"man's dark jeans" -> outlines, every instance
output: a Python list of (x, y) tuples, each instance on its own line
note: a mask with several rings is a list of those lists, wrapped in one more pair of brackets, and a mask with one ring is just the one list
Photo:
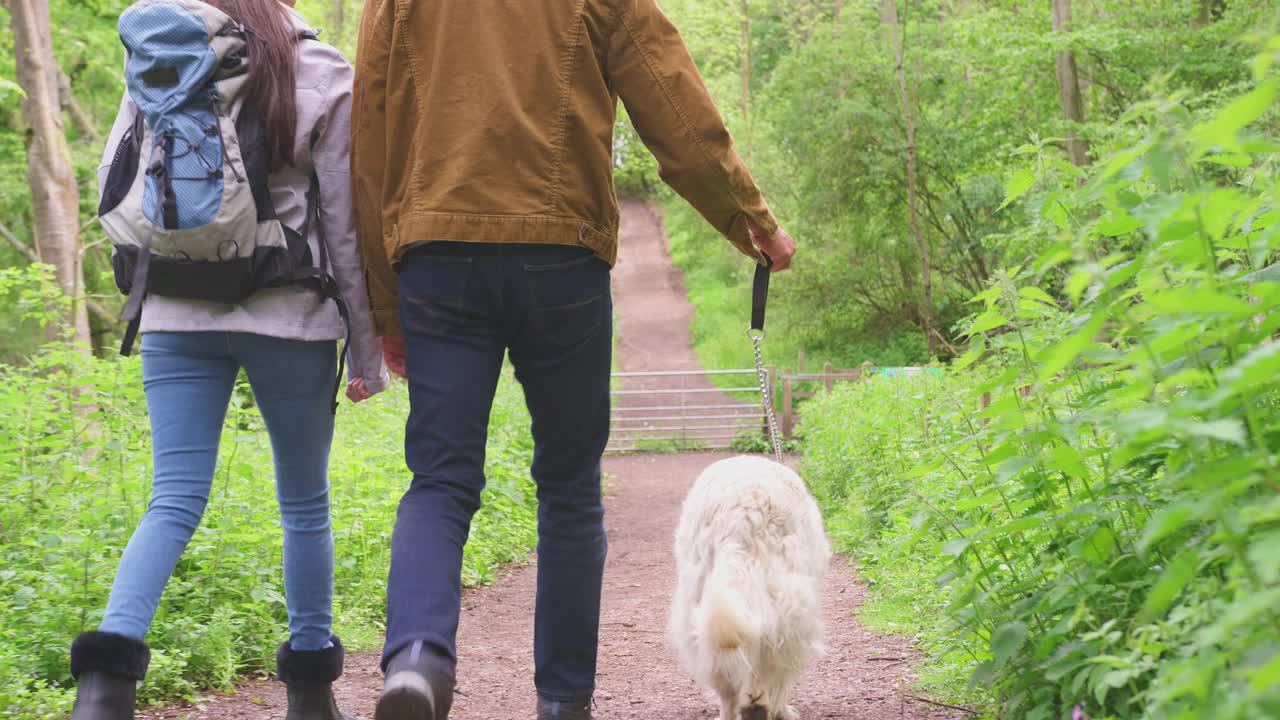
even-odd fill
[(406, 431), (406, 459), (414, 478), (400, 505), (393, 537), (384, 664), (399, 650), (420, 639), (451, 663), (456, 663), (456, 635), (460, 608), (462, 555), (473, 514), (480, 508), (488, 419), (505, 352), (509, 351), (531, 415), (535, 449), (532, 474), (537, 486), (539, 534), (535, 645), (536, 687), (542, 698), (569, 702), (589, 699), (594, 692), (602, 576), (606, 553), (600, 460), (608, 439), (612, 327), (609, 267), (584, 249), (564, 246), (497, 245), (436, 242), (412, 250), (400, 264), (401, 322), (406, 342), (411, 409)]

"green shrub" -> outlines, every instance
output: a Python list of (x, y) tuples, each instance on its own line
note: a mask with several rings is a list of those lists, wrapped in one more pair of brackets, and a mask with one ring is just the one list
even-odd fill
[(1042, 147), (1029, 148), (1041, 172), (1019, 173), (1010, 184), (1010, 202), (1031, 191), (1039, 211), (1033, 229), (1049, 248), (1036, 262), (1003, 273), (976, 301), (980, 310), (968, 329), (974, 345), (944, 379), (882, 379), (842, 389), (806, 407), (808, 474), (844, 547), (859, 552), (882, 604), (914, 603), (912, 625), (955, 682), (958, 658), (966, 656), (976, 682), (989, 689), (1001, 716), (1039, 720), (1065, 717), (1078, 706), (1093, 718), (1245, 720), (1280, 716), (1280, 307), (1280, 146), (1275, 142), (1278, 38), (1257, 61), (1255, 88), (1203, 120), (1181, 109), (1176, 97), (1138, 106), (1130, 116), (1152, 130), (1148, 137), (1082, 174)]
[[(91, 359), (60, 344), (46, 345), (21, 366), (0, 366), (0, 505), (0, 718), (63, 718), (70, 705), (68, 649), (76, 633), (97, 628), (118, 560), (147, 503), (151, 463), (145, 402), (137, 359)], [(167, 588), (148, 639), (154, 650), (150, 673), (142, 688), (143, 701), (188, 697), (205, 688), (226, 688), (238, 677), (272, 670), (274, 647), (287, 637), (281, 566), (281, 542), (269, 443), (256, 410), (234, 402), (226, 426), (213, 492), (203, 521)], [(353, 647), (375, 647), (381, 640), (390, 536), (397, 503), (410, 478), (403, 461), (403, 430), (407, 409), (406, 386), (396, 382), (388, 392), (358, 407), (340, 407), (330, 469), (336, 551), (335, 629)], [(521, 560), (535, 540), (534, 492), (526, 471), (532, 455), (527, 418), (515, 380), (506, 376), (492, 414), (484, 509), (477, 515), (463, 564), (467, 584), (490, 582), (500, 564)], [(33, 273), (0, 270), (0, 285), (37, 295), (43, 281)]]

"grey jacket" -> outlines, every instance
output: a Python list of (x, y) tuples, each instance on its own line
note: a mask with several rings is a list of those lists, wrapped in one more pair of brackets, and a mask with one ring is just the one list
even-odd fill
[[(298, 44), (295, 164), (270, 175), (271, 194), (278, 217), (287, 226), (301, 230), (306, 212), (306, 196), (313, 170), (319, 181), (319, 222), (314, 222), (308, 238), (314, 258), (319, 258), (318, 242), (325, 242), (330, 268), (352, 313), (348, 378), (364, 378), (370, 392), (381, 392), (389, 381), (379, 342), (374, 334), (354, 230), (348, 156), (353, 70), (339, 50), (318, 41), (306, 40)], [(261, 290), (241, 304), (233, 305), (149, 295), (142, 306), (141, 333), (161, 331), (182, 332), (207, 331), (245, 332), (301, 341), (342, 339), (345, 329), (335, 305), (309, 288), (289, 287)], [(104, 185), (112, 153), (127, 128), (132, 124), (136, 111), (126, 92), (108, 140), (98, 175), (100, 188)], [(300, 15), (290, 10), (298, 31), (309, 29)]]

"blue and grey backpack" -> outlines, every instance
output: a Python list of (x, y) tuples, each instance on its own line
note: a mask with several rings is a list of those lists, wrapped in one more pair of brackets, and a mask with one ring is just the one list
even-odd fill
[[(99, 209), (100, 220), (113, 244), (113, 267), (118, 288), (129, 297), (122, 318), (130, 323), (120, 352), (129, 355), (139, 326), (141, 305), (146, 294), (229, 303), (240, 303), (262, 288), (307, 285), (336, 302), (350, 336), (348, 310), (328, 269), (324, 239), (320, 238), (320, 264), (316, 266), (306, 239), (316, 213), (317, 181), (313, 173), (304, 227), (295, 230), (278, 221), (268, 185), (272, 157), (247, 94), (246, 30), (221, 11), (199, 0), (141, 0), (123, 12), (117, 28), (127, 52), (125, 74), (128, 92), (139, 113), (114, 150)], [(308, 32), (299, 41), (316, 39)]]

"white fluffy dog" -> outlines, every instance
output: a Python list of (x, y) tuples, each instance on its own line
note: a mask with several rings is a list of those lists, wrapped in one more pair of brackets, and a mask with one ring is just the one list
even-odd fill
[(799, 714), (789, 704), (792, 689), (811, 661), (822, 652), (822, 581), (831, 554), (819, 511), (801, 478), (789, 468), (760, 457), (739, 457), (714, 463), (700, 475), (684, 503), (675, 545), (679, 577), (669, 625), (670, 636), (686, 669), (705, 686), (719, 693), (722, 720), (797, 720)]

